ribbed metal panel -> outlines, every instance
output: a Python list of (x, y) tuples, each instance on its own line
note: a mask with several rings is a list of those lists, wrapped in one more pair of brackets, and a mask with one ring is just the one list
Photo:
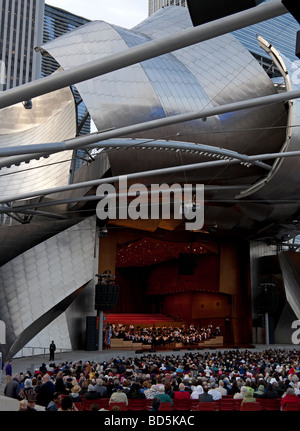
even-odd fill
[[(77, 87), (98, 129), (116, 128), (186, 112), (200, 111), (207, 107), (276, 93), (276, 89), (267, 75), (248, 51), (233, 36), (229, 34), (168, 54), (78, 84)], [(65, 69), (122, 51), (151, 40), (175, 33), (192, 25), (187, 8), (171, 7), (161, 10), (130, 31), (101, 21), (91, 22), (43, 46), (61, 65)], [(283, 104), (279, 105), (208, 118), (206, 122), (198, 120), (158, 129), (143, 133), (142, 138), (165, 139), (204, 143), (223, 147), (245, 153), (257, 153), (279, 149), (284, 139), (284, 134), (270, 132), (267, 140), (264, 133), (256, 133), (253, 140), (253, 133), (245, 130), (285, 124), (286, 114)], [(236, 134), (237, 129), (245, 131)]]
[[(76, 134), (76, 118), (75, 105), (72, 93), (69, 88), (66, 88), (34, 99), (32, 109), (26, 110), (22, 103), (0, 110), (0, 147), (7, 147), (19, 145), (37, 144), (45, 142), (55, 142), (74, 137)], [(45, 187), (53, 187), (68, 184), (69, 178), (70, 160), (72, 157), (72, 151), (54, 154), (46, 159), (34, 160), (28, 165), (15, 166), (1, 169), (0, 176), (0, 192), (2, 196), (9, 195), (22, 191), (28, 191)]]
[[(70, 303), (64, 304), (65, 299), (70, 295), (75, 294), (69, 301), (76, 298), (79, 293), (78, 289), (94, 278), (94, 259), (96, 222), (94, 216), (81, 222), (27, 251), (0, 268), (0, 319), (6, 323), (7, 331), (7, 342), (6, 347), (10, 355), (14, 355), (27, 344), (32, 347), (47, 347), (54, 338), (58, 348), (71, 348), (70, 336), (64, 309)], [(38, 337), (34, 338), (38, 333)]]

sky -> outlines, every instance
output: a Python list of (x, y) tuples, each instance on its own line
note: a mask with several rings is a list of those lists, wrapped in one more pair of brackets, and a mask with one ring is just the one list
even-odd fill
[(88, 0), (84, 1), (80, 0), (45, 0), (45, 3), (49, 5), (58, 7), (85, 18), (92, 20), (102, 20), (112, 24), (122, 26), (126, 28), (131, 28), (148, 17), (148, 0)]

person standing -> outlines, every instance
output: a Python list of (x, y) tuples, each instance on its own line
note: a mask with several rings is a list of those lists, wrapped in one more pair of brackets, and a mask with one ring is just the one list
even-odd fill
[(8, 376), (12, 377), (12, 360), (10, 360), (10, 362), (9, 360), (6, 366), (5, 369), (6, 376)]
[(49, 361), (50, 359), (50, 361), (54, 360), (54, 354), (56, 350), (56, 346), (54, 342), (55, 341), (52, 341), (49, 347), (50, 355)]

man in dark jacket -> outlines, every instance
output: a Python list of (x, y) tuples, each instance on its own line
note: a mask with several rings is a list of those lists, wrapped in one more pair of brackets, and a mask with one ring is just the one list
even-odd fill
[(8, 382), (4, 390), (4, 395), (8, 397), (16, 399), (21, 399), (19, 398), (20, 386), (20, 375), (19, 373), (15, 373), (11, 381)]
[(199, 402), (213, 402), (213, 396), (207, 393), (209, 389), (207, 385), (203, 386), (203, 393), (199, 395), (199, 399), (198, 397)]
[(90, 384), (88, 387), (88, 391), (84, 394), (84, 399), (89, 400), (95, 400), (100, 398), (100, 395), (96, 390), (94, 386), (95, 385)]
[(50, 376), (46, 373), (43, 377), (42, 382), (43, 382), (38, 392), (37, 397), (37, 404), (45, 407), (49, 404), (53, 397), (53, 395), (55, 391), (55, 387), (54, 383), (50, 380)]
[(54, 354), (56, 350), (56, 346), (54, 342), (55, 341), (52, 341), (49, 347), (50, 355), (49, 361), (50, 359), (50, 361), (54, 360)]

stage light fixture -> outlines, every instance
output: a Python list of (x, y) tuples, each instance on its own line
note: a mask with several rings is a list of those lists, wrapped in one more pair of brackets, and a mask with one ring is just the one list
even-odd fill
[(32, 109), (32, 101), (33, 100), (29, 99), (23, 102), (23, 104), (24, 108), (27, 109)]

